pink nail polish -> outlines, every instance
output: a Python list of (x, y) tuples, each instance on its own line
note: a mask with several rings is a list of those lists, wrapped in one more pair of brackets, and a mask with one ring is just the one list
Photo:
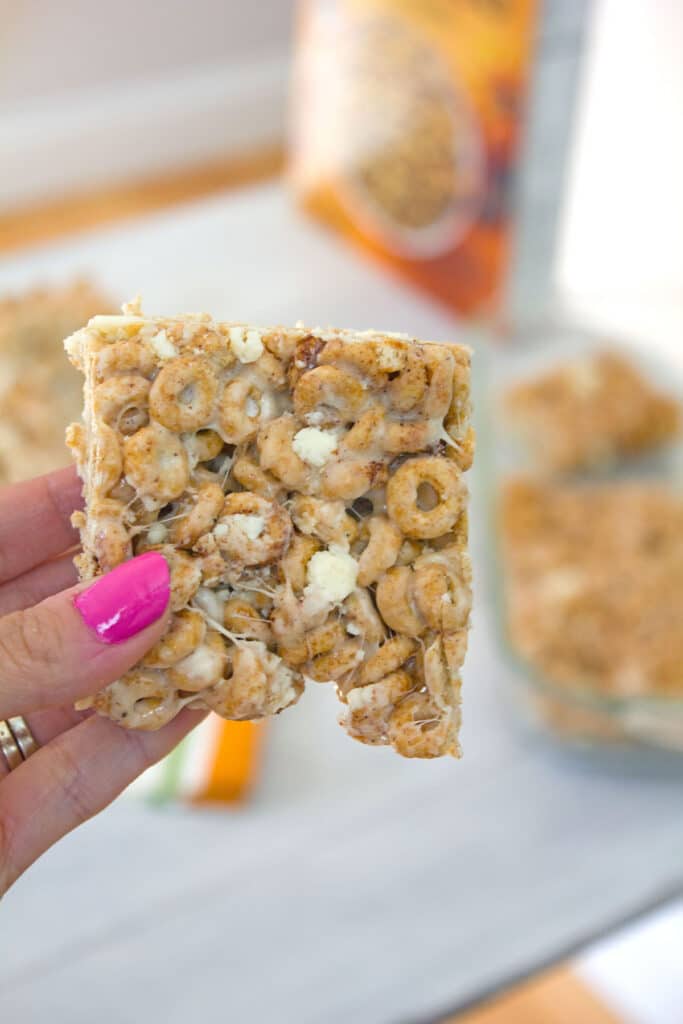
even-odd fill
[(74, 604), (86, 625), (105, 643), (117, 643), (127, 640), (157, 620), (165, 611), (170, 595), (170, 573), (165, 559), (158, 552), (148, 552), (122, 564), (96, 581), (86, 590), (78, 594), (74, 600)]

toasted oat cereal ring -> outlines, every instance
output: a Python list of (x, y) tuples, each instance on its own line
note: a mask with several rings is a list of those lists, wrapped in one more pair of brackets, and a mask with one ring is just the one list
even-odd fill
[(445, 566), (433, 562), (416, 567), (414, 575), (415, 579), (414, 592), (416, 605), (427, 624), (432, 629), (437, 630), (442, 628), (443, 604), (450, 601), (451, 597), (452, 582), (449, 578)]
[(266, 565), (280, 558), (289, 546), (292, 534), (292, 522), (286, 510), (280, 505), (251, 492), (232, 492), (225, 497), (222, 513), (213, 531), (219, 548), (224, 555), (239, 565), (248, 566)]
[(122, 472), (122, 455), (117, 435), (111, 427), (102, 424), (95, 434), (92, 445), (93, 477), (92, 484), (103, 494), (108, 494), (118, 481)]
[(292, 336), (291, 332), (285, 332), (276, 329), (262, 334), (262, 341), (265, 349), (277, 358), (281, 363), (288, 364), (294, 356), (297, 343), (297, 338)]
[(192, 473), (190, 488), (194, 485), (194, 487), (209, 483), (217, 483), (224, 488), (227, 475), (228, 475), (232, 465), (231, 456), (224, 452), (212, 461), (212, 466), (217, 468), (212, 468), (208, 465), (196, 465)]
[(292, 445), (294, 435), (299, 428), (293, 416), (285, 415), (269, 422), (260, 429), (257, 442), (262, 470), (269, 471), (279, 480), (289, 488), (299, 490), (306, 487), (310, 478), (310, 469), (294, 451)]
[(264, 381), (270, 389), (281, 390), (287, 386), (287, 373), (285, 365), (274, 354), (269, 351), (264, 351), (254, 365), (255, 370)]
[(245, 590), (240, 595), (259, 611), (269, 614), (272, 609), (275, 596), (271, 593), (258, 590)]
[(213, 325), (209, 327), (205, 324), (199, 325), (192, 325), (193, 334), (191, 348), (201, 350), (202, 354), (211, 356), (212, 361), (219, 371), (227, 369), (236, 363), (236, 357), (231, 347), (222, 325)]
[(185, 438), (185, 445), (191, 463), (195, 465), (213, 460), (220, 454), (223, 448), (223, 440), (217, 432), (211, 429), (204, 428)]
[(172, 616), (170, 623), (165, 633), (159, 641), (145, 656), (140, 663), (144, 666), (150, 668), (165, 668), (179, 662), (190, 654), (203, 642), (206, 631), (206, 625), (202, 616), (199, 612), (189, 609), (185, 609)]
[(463, 473), (471, 467), (473, 461), (475, 448), (475, 436), (473, 428), (468, 428), (463, 435), (461, 419), (449, 416), (445, 422), (445, 430), (455, 443), (449, 446), (446, 455), (453, 460)]
[[(123, 519), (126, 509), (125, 501), (110, 494), (110, 496), (102, 498), (98, 497), (93, 497), (90, 509), (90, 517), (94, 516), (97, 517), (102, 515), (109, 516), (118, 516)], [(83, 518), (83, 525), (85, 526), (88, 520), (84, 513), (79, 512), (75, 514)], [(120, 491), (118, 486), (111, 490)]]
[(278, 589), (276, 596), (275, 607), (271, 615), (271, 626), (276, 639), (280, 642), (288, 642), (303, 635), (309, 623), (304, 623), (301, 613), (301, 604), (297, 598), (289, 581), (285, 581), (284, 585)]
[(260, 641), (267, 645), (272, 644), (273, 636), (269, 624), (260, 615), (257, 609), (246, 600), (238, 598), (232, 598), (225, 603), (223, 613), (223, 625), (231, 632), (248, 639)]
[(289, 369), (289, 382), (290, 388), (294, 388), (298, 380), (308, 371), (317, 366), (319, 357), (326, 344), (324, 340), (309, 334), (299, 339), (296, 345), (294, 357)]
[[(118, 501), (124, 506), (129, 506), (135, 504), (136, 495), (136, 491), (124, 478), (120, 478), (116, 485), (109, 491), (109, 497)], [(146, 517), (142, 511), (136, 508), (134, 511), (134, 521), (138, 526), (142, 521)], [(156, 518), (156, 512), (150, 511), (149, 516), (150, 520)]]
[(442, 643), (445, 659), (451, 678), (455, 677), (464, 662), (467, 650), (468, 634), (467, 628), (455, 632), (444, 634), (442, 638)]
[(336, 681), (346, 677), (349, 682), (357, 672), (362, 656), (362, 649), (360, 641), (347, 638), (340, 643), (334, 650), (320, 655), (311, 660), (306, 668), (306, 675), (317, 682)]
[[(134, 527), (148, 527), (157, 522), (159, 514), (159, 509), (156, 502), (148, 503), (148, 498), (135, 497), (134, 499), (128, 498), (127, 501), (126, 521), (132, 523)], [(130, 488), (135, 495), (135, 488)], [(125, 493), (129, 493), (126, 487)]]
[(404, 453), (412, 454), (423, 451), (431, 445), (438, 436), (439, 426), (427, 420), (414, 420), (398, 421), (387, 419), (384, 426), (383, 443), (385, 452), (392, 455)]
[(347, 637), (341, 621), (337, 619), (332, 619), (311, 630), (302, 637), (291, 644), (285, 643), (280, 644), (279, 652), (285, 661), (291, 665), (300, 665), (321, 655), (337, 649), (338, 645), (343, 645)]
[(418, 541), (411, 539), (404, 539), (402, 543), (395, 565), (412, 565), (422, 552), (422, 546)]
[(288, 549), (281, 559), (280, 564), (280, 572), (283, 579), (288, 581), (295, 593), (301, 593), (306, 585), (306, 573), (309, 560), (321, 547), (320, 542), (313, 537), (302, 535), (295, 531)]
[(429, 381), (427, 393), (424, 404), (424, 413), (427, 418), (443, 420), (449, 409), (452, 398), (453, 388), (454, 359), (449, 351), (445, 347), (438, 350), (433, 349), (425, 354), (428, 365)]
[(303, 690), (303, 685), (282, 662), (278, 662), (259, 644), (241, 644), (229, 649), (226, 676), (202, 693), (202, 698), (208, 706), (222, 716), (234, 720), (257, 719), (276, 714), (297, 701)]
[(346, 632), (352, 636), (359, 636), (363, 644), (368, 645), (379, 644), (386, 639), (386, 629), (367, 590), (359, 587), (351, 593), (344, 603), (344, 611)]
[(167, 670), (169, 680), (178, 690), (196, 693), (208, 687), (212, 686), (221, 679), (226, 663), (226, 648), (224, 639), (218, 631), (209, 629), (202, 644), (183, 659), (175, 664)]
[(414, 582), (415, 604), (431, 629), (450, 631), (462, 629), (467, 622), (470, 606), (470, 590), (468, 580), (464, 575), (461, 579), (456, 576), (453, 568), (442, 563), (431, 561), (415, 567)]
[(65, 436), (65, 441), (79, 470), (79, 475), (81, 474), (85, 465), (87, 459), (86, 442), (86, 432), (83, 423), (70, 423), (66, 429)]
[(387, 743), (387, 727), (389, 716), (397, 703), (415, 688), (412, 679), (406, 672), (400, 670), (386, 676), (377, 682), (351, 689), (347, 696), (347, 707), (341, 718), (340, 722), (351, 736), (367, 744), (375, 745)]
[(131, 539), (124, 523), (122, 511), (109, 513), (103, 512), (93, 513), (91, 517), (91, 526), (93, 533), (92, 547), (100, 568), (104, 572), (111, 570), (124, 561), (131, 557), (132, 551)]
[(145, 377), (151, 377), (156, 367), (155, 355), (152, 350), (139, 341), (128, 339), (104, 346), (97, 355), (97, 367), (99, 379), (106, 379), (118, 374), (126, 374), (135, 373)]
[(220, 397), (218, 414), (220, 431), (225, 442), (231, 444), (241, 444), (255, 437), (262, 422), (267, 417), (268, 403), (262, 391), (251, 381), (244, 379), (237, 379), (227, 383)]
[(174, 689), (168, 682), (164, 673), (147, 669), (133, 669), (119, 680), (98, 693), (93, 702), (94, 709), (125, 728), (147, 731), (154, 731), (164, 726), (176, 716), (182, 705)]
[(187, 552), (175, 548), (171, 545), (165, 545), (157, 548), (167, 561), (170, 573), (170, 588), (171, 592), (170, 607), (173, 612), (179, 611), (189, 603), (196, 593), (202, 580), (201, 559), (195, 558)]
[(421, 666), (425, 684), (433, 701), (439, 709), (445, 710), (456, 707), (458, 700), (459, 679), (454, 675), (446, 658), (442, 636), (438, 636), (432, 643), (425, 647), (421, 657)]
[(293, 397), (294, 408), (297, 416), (304, 418), (315, 411), (319, 418), (315, 425), (322, 426), (351, 421), (355, 418), (363, 403), (365, 395), (362, 385), (359, 380), (350, 374), (336, 367), (326, 365), (317, 367), (303, 374), (294, 388)]
[(95, 415), (103, 422), (128, 436), (148, 422), (149, 418), (147, 410), (150, 383), (143, 376), (130, 374), (112, 377), (98, 385), (93, 392), (93, 407)]
[(453, 369), (452, 384), (453, 388), (452, 405), (456, 404), (461, 405), (469, 402), (470, 390), (471, 350), (461, 346), (455, 346), (450, 350), (453, 360)]
[(380, 364), (378, 345), (367, 342), (361, 345), (338, 338), (328, 341), (318, 359), (319, 365), (336, 365), (347, 363), (366, 378), (375, 386), (382, 386), (386, 383), (387, 371)]
[(269, 686), (267, 672), (258, 654), (247, 647), (229, 647), (227, 652), (226, 667), (223, 677), (203, 693), (202, 697), (208, 707), (224, 718), (232, 720), (258, 719), (267, 715), (268, 697)]
[(376, 406), (363, 413), (357, 421), (343, 437), (339, 445), (339, 452), (343, 455), (365, 451), (375, 446), (379, 451), (383, 450), (384, 410), (381, 406)]
[(189, 482), (189, 466), (186, 450), (179, 437), (160, 424), (153, 422), (124, 440), (124, 470), (127, 481), (141, 494), (156, 502), (158, 507), (173, 500), (183, 493)]
[(188, 499), (188, 510), (186, 515), (170, 523), (171, 531), (171, 537), (176, 544), (182, 547), (190, 547), (203, 535), (209, 532), (213, 527), (222, 510), (225, 497), (221, 486), (215, 482), (207, 482), (200, 485), (194, 499)]
[(427, 370), (422, 348), (412, 347), (404, 353), (404, 365), (395, 378), (390, 380), (387, 388), (392, 408), (400, 412), (406, 412), (415, 408), (425, 396), (427, 391)]
[(295, 524), (302, 533), (319, 538), (325, 544), (349, 545), (356, 537), (358, 530), (356, 521), (349, 515), (342, 501), (324, 501), (315, 497), (296, 495), (291, 500), (291, 513)]
[(201, 564), (201, 581), (203, 585), (210, 586), (224, 581), (227, 577), (227, 572), (228, 568), (226, 562), (218, 548), (216, 548), (202, 555), (199, 560)]
[(457, 738), (457, 724), (454, 717), (448, 712), (440, 712), (426, 693), (413, 693), (407, 695), (392, 712), (389, 718), (387, 729), (387, 735), (391, 744), (398, 753), (405, 757), (415, 757), (430, 758), (459, 753)]
[(399, 669), (415, 652), (418, 646), (415, 640), (406, 636), (398, 635), (390, 638), (369, 658), (365, 662), (362, 666), (359, 677), (359, 684), (364, 685), (368, 683), (376, 682), (383, 677)]
[(282, 492), (283, 486), (281, 482), (265, 471), (250, 457), (246, 455), (241, 455), (235, 461), (232, 468), (232, 474), (235, 480), (244, 488), (270, 500), (275, 498)]
[(388, 469), (385, 463), (378, 459), (371, 459), (363, 460), (358, 459), (350, 461), (336, 461), (327, 465), (322, 472), (320, 483), (320, 491), (323, 497), (331, 499), (339, 499), (351, 502), (373, 488), (382, 485), (388, 477)]
[(449, 350), (453, 360), (453, 380), (454, 398), (460, 395), (467, 395), (469, 392), (470, 370), (471, 362), (471, 350), (464, 346), (455, 346)]
[(425, 620), (415, 606), (413, 594), (413, 572), (409, 566), (391, 568), (381, 577), (377, 586), (376, 595), (377, 606), (383, 619), (390, 628), (396, 632), (420, 636), (426, 628)]
[(359, 585), (365, 587), (377, 581), (381, 574), (394, 565), (398, 556), (403, 540), (402, 534), (396, 525), (384, 516), (377, 516), (370, 519), (368, 523), (369, 541), (358, 561), (359, 567), (357, 581)]
[[(390, 478), (386, 490), (387, 509), (390, 516), (406, 536), (423, 539), (431, 539), (448, 532), (454, 525), (463, 507), (465, 496), (465, 489), (459, 470), (452, 462), (433, 456), (427, 456), (409, 460), (401, 465)], [(420, 508), (422, 488), (434, 492), (436, 504), (430, 509)]]
[(217, 382), (213, 368), (202, 359), (190, 357), (182, 357), (168, 362), (160, 371), (151, 388), (149, 403), (151, 416), (169, 430), (180, 432), (195, 431), (207, 425), (212, 419), (217, 393)]
[(449, 676), (450, 684), (456, 688), (459, 703), (459, 696), (462, 683), (460, 672), (467, 652), (469, 631), (469, 624), (462, 629), (449, 633), (441, 634), (440, 639), (446, 666)]

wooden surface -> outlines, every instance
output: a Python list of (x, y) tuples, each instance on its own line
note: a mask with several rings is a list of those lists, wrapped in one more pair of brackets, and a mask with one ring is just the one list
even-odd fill
[[(246, 156), (241, 160), (199, 169), (193, 175), (172, 176), (153, 182), (146, 182), (85, 197), (72, 199), (65, 203), (31, 211), (25, 211), (0, 219), (0, 251), (6, 252), (29, 244), (53, 240), (64, 235), (148, 213), (181, 201), (211, 194), (229, 187), (264, 179), (277, 173), (282, 163), (281, 150), (270, 150)], [(448, 1019), (448, 1024), (584, 1024), (618, 1024), (617, 1018), (604, 1007), (565, 966), (525, 984), (475, 1010)]]
[(475, 1009), (447, 1020), (442, 1024), (623, 1024), (622, 1020), (610, 1011), (565, 967), (546, 974), (514, 989), (510, 992)]
[(272, 146), (196, 168), (192, 173), (170, 173), (166, 176), (63, 199), (35, 208), (18, 210), (8, 215), (0, 215), (0, 253), (13, 251), (28, 245), (55, 240), (74, 233), (107, 225), (153, 212), (178, 203), (212, 195), (223, 190), (270, 179), (281, 171), (283, 166), (283, 150), (281, 146)]

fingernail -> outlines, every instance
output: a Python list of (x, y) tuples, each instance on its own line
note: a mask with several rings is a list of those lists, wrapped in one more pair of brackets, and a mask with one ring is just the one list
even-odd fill
[(74, 599), (74, 604), (86, 625), (105, 643), (120, 643), (135, 635), (160, 618), (167, 606), (170, 595), (170, 576), (168, 566), (163, 556), (156, 552), (148, 552), (122, 564), (98, 580)]

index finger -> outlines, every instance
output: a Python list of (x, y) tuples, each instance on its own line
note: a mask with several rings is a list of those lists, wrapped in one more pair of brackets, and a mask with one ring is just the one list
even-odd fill
[(0, 583), (8, 581), (42, 563), (78, 543), (78, 533), (70, 524), (71, 513), (82, 506), (81, 485), (73, 466), (27, 481), (0, 489)]

